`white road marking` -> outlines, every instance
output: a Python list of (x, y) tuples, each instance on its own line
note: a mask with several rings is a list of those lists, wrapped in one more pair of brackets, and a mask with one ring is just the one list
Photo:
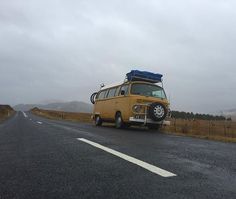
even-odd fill
[(42, 124), (42, 122), (37, 121), (38, 124)]
[(26, 119), (28, 117), (25, 112), (22, 111), (23, 114)]
[(139, 166), (154, 173), (163, 177), (171, 177), (178, 176), (175, 174), (170, 172), (155, 166), (140, 160), (127, 155), (109, 148), (83, 138), (76, 138), (79, 140), (86, 143), (98, 148), (114, 155), (123, 159)]

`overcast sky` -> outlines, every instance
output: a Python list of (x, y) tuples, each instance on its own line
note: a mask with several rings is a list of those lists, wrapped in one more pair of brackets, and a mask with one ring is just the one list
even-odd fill
[(98, 89), (101, 82), (107, 84), (123, 80), (126, 73), (133, 69), (146, 70), (163, 74), (166, 92), (170, 97), (172, 109), (207, 113), (211, 113), (236, 107), (236, 0), (111, 0), (28, 0), (0, 0), (0, 103), (15, 105), (19, 103), (35, 103), (56, 100), (66, 101), (75, 100), (89, 102), (90, 94)]

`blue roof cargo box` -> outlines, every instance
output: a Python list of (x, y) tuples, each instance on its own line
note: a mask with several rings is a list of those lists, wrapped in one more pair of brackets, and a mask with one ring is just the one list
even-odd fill
[(162, 81), (162, 77), (163, 75), (157, 73), (153, 73), (145, 71), (134, 70), (130, 70), (132, 71), (126, 74), (126, 76), (128, 81), (145, 81), (155, 83), (161, 82)]

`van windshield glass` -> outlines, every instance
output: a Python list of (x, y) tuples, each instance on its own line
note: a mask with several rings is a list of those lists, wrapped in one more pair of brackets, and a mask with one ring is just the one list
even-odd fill
[(159, 98), (163, 98), (166, 99), (166, 96), (164, 90), (159, 86), (155, 85), (145, 84), (138, 83), (136, 84), (132, 84), (131, 90), (131, 94), (147, 96)]

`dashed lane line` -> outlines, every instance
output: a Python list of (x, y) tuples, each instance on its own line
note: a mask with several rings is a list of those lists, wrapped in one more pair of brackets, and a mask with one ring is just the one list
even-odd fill
[(130, 156), (120, 152), (114, 150), (99, 144), (83, 138), (77, 138), (78, 140), (86, 143), (100, 149), (116, 156), (127, 161), (137, 165), (153, 173), (154, 173), (163, 177), (172, 177), (177, 176), (177, 175), (173, 173), (150, 164), (143, 161)]
[(22, 111), (23, 114), (26, 119), (28, 117), (25, 112)]

